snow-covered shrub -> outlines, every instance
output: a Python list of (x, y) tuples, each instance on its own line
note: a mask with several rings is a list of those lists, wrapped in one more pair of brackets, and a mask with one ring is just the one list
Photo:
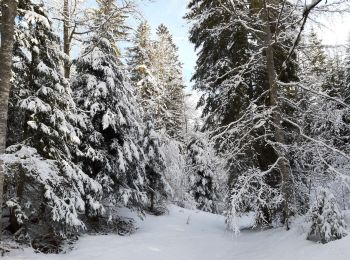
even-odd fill
[(333, 194), (328, 191), (322, 188), (318, 193), (315, 201), (310, 210), (308, 214), (308, 218), (310, 222), (310, 229), (308, 233), (307, 239), (324, 243), (339, 239), (347, 235), (346, 226), (342, 212)]
[(227, 229), (234, 231), (237, 235), (239, 232), (239, 219), (242, 214), (246, 212), (253, 212), (255, 216), (255, 225), (269, 225), (275, 215), (278, 208), (282, 205), (283, 201), (282, 197), (278, 189), (272, 187), (266, 183), (267, 181), (269, 171), (263, 172), (257, 169), (252, 169), (243, 174), (240, 175), (230, 190), (231, 191), (226, 198), (227, 208), (225, 212)]
[(166, 167), (165, 172), (165, 177), (166, 181), (169, 185), (166, 190), (168, 192), (170, 201), (182, 207), (192, 209), (196, 209), (196, 203), (193, 197), (189, 192), (189, 184), (185, 169), (186, 165), (185, 159), (181, 149), (183, 148), (181, 143), (170, 138), (163, 134), (162, 137), (162, 150), (164, 150)]

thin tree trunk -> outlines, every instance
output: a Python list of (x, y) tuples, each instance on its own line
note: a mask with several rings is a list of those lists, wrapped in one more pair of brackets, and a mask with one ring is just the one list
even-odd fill
[[(69, 3), (68, 0), (64, 0), (63, 14), (64, 22), (64, 27), (63, 34), (64, 32), (63, 42), (64, 47), (63, 45), (64, 53), (68, 56), (66, 57), (70, 57), (70, 34), (69, 29), (70, 25), (69, 21), (70, 21), (69, 7)], [(65, 78), (69, 78), (70, 76), (70, 68), (71, 66), (69, 58), (64, 61), (64, 72)]]
[(283, 148), (281, 148), (285, 143), (285, 138), (282, 123), (281, 109), (278, 100), (278, 89), (277, 78), (274, 61), (274, 51), (272, 46), (273, 42), (269, 18), (269, 13), (267, 8), (266, 1), (264, 1), (264, 13), (263, 13), (265, 25), (266, 41), (266, 68), (267, 72), (270, 96), (270, 104), (274, 109), (272, 119), (274, 126), (274, 136), (277, 146), (275, 149), (279, 159), (278, 167), (281, 175), (282, 181), (282, 193), (284, 200), (284, 223), (288, 231), (289, 227), (289, 219), (291, 215), (291, 207), (294, 196), (293, 182), (291, 176), (288, 158), (285, 158), (285, 153)]
[[(2, 11), (1, 24), (1, 36), (0, 59), (1, 63), (0, 70), (0, 155), (4, 154), (6, 147), (6, 135), (7, 127), (8, 107), (9, 91), (10, 93), (12, 70), (11, 68), (12, 64), (12, 55), (14, 42), (15, 24), (15, 20), (17, 8), (17, 1), (13, 0), (2, 0), (1, 11)], [(5, 171), (5, 167), (4, 162), (0, 159), (0, 221), (2, 216), (3, 194), (4, 179)], [(2, 232), (1, 221), (0, 223), (0, 237)]]

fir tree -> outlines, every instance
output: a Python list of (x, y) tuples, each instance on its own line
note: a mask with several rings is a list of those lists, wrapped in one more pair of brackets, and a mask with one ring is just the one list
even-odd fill
[[(14, 232), (23, 225), (30, 236), (39, 236), (44, 233), (57, 233), (64, 237), (74, 230), (86, 228), (79, 215), (88, 207), (92, 209), (90, 214), (98, 214), (104, 210), (98, 200), (101, 193), (101, 186), (85, 174), (72, 162), (75, 155), (79, 152), (77, 148), (80, 142), (79, 133), (75, 126), (78, 119), (75, 113), (75, 105), (71, 96), (70, 86), (61, 73), (62, 55), (60, 51), (59, 38), (54, 33), (49, 20), (42, 6), (33, 4), (29, 1), (19, 1), (19, 14), (14, 55), (13, 70), (16, 74), (13, 84), (13, 93), (11, 93), (11, 106), (9, 122), (9, 129), (20, 128), (15, 137), (10, 134), (9, 141), (19, 143), (8, 148), (8, 157), (19, 156), (19, 160), (9, 160), (9, 167), (19, 167), (19, 178), (15, 178), (12, 171), (8, 174), (7, 197), (8, 201), (16, 201), (16, 204), (7, 204), (12, 214), (21, 208), (26, 216), (25, 222), (11, 214), (9, 229)], [(40, 228), (32, 228), (35, 222)], [(19, 121), (13, 119), (18, 115)], [(45, 162), (48, 166), (45, 171)], [(41, 158), (38, 162), (35, 158)], [(16, 205), (15, 209), (10, 205)]]
[[(181, 67), (176, 53), (177, 49), (173, 42), (170, 34), (168, 30), (165, 26), (160, 26), (158, 33), (159, 38), (155, 41), (150, 39), (150, 29), (148, 23), (141, 23), (138, 28), (133, 40), (133, 46), (128, 49), (128, 66), (131, 73), (131, 77), (133, 85), (136, 89), (138, 102), (144, 110), (145, 138), (146, 143), (151, 141), (150, 146), (153, 155), (147, 161), (146, 169), (148, 182), (159, 187), (159, 189), (154, 191), (158, 198), (164, 198), (165, 190), (168, 198), (181, 205), (188, 204), (189, 198), (187, 191), (187, 183), (185, 183), (184, 162), (181, 147), (183, 144), (175, 140), (183, 140), (184, 108), (182, 88)], [(151, 192), (151, 209), (152, 207), (153, 194)], [(147, 158), (149, 151), (147, 147), (145, 157)], [(148, 188), (151, 190), (155, 188)]]
[(130, 70), (131, 76), (131, 80), (136, 84), (141, 81), (144, 77), (148, 75), (152, 64), (151, 54), (152, 42), (150, 37), (151, 29), (147, 22), (142, 22), (138, 27), (132, 41), (133, 46), (128, 49), (128, 66)]
[(178, 49), (174, 43), (171, 35), (167, 27), (163, 24), (158, 27), (156, 32), (157, 36), (157, 40), (154, 43), (154, 51), (152, 59), (154, 63), (152, 73), (158, 80), (163, 89), (161, 105), (160, 106), (161, 110), (157, 113), (158, 121), (162, 120), (157, 127), (158, 129), (163, 128), (170, 137), (183, 141), (184, 121), (184, 99), (182, 73), (182, 66), (177, 55)]
[(144, 150), (146, 161), (146, 166), (145, 166), (149, 203), (149, 208), (150, 212), (159, 214), (162, 213), (161, 205), (162, 207), (169, 191), (168, 183), (165, 181), (164, 175), (166, 167), (165, 156), (161, 144), (161, 137), (155, 130), (151, 117), (146, 117), (145, 121), (144, 140)]
[(215, 213), (219, 213), (219, 203), (222, 197), (221, 190), (224, 183), (223, 180), (223, 173), (219, 161), (205, 136), (202, 133), (201, 135), (192, 137), (187, 147), (187, 161), (186, 166), (190, 184), (190, 192), (197, 203), (197, 208), (204, 211)]
[(140, 124), (140, 116), (137, 110), (132, 88), (125, 78), (115, 47), (117, 37), (113, 31), (118, 29), (106, 24), (104, 18), (108, 16), (109, 12), (113, 13), (113, 9), (109, 9), (107, 5), (102, 5), (97, 13), (101, 14), (101, 18), (97, 17), (95, 26), (104, 29), (94, 33), (85, 45), (82, 53), (76, 62), (76, 74), (72, 84), (75, 98), (78, 108), (84, 112), (84, 138), (82, 146), (84, 162), (82, 166), (85, 171), (102, 185), (105, 199), (113, 204), (122, 203), (127, 206), (142, 209), (146, 200), (145, 196), (145, 161), (141, 144), (142, 128)]
[(343, 215), (332, 193), (326, 190), (322, 189), (317, 195), (316, 200), (310, 209), (309, 213), (310, 227), (309, 233), (307, 238), (310, 240), (319, 241), (323, 243), (327, 243), (334, 240), (340, 239), (347, 235), (346, 226)]
[(350, 37), (349, 35), (347, 50), (346, 48), (345, 60), (344, 64), (345, 63), (344, 67), (345, 71), (345, 91), (345, 99), (347, 102), (348, 104), (350, 101)]
[(150, 38), (150, 28), (146, 21), (140, 24), (133, 39), (133, 46), (128, 49), (128, 67), (131, 74), (131, 80), (136, 90), (138, 102), (142, 105), (142, 107), (153, 119), (157, 129), (162, 123), (162, 111), (167, 111), (164, 102), (164, 88), (161, 84), (160, 80), (153, 74), (155, 71), (153, 62), (155, 59), (153, 56), (153, 49), (154, 45)]
[(323, 48), (321, 40), (318, 38), (317, 34), (312, 27), (307, 39), (308, 43), (303, 54), (305, 56), (306, 62), (305, 67), (310, 66), (309, 68), (312, 73), (316, 74), (316, 76), (320, 76), (328, 70), (326, 70), (327, 56)]
[[(228, 197), (227, 212), (231, 210), (236, 214), (249, 210), (243, 205), (249, 205), (248, 201), (238, 205), (240, 200), (249, 199), (248, 189), (241, 186), (243, 177), (248, 180), (256, 172), (261, 172), (261, 177), (255, 180), (262, 183), (256, 184), (275, 197), (254, 206), (258, 223), (269, 222), (279, 214), (283, 214), (287, 222), (290, 206), (282, 207), (283, 202), (288, 204), (293, 192), (286, 192), (287, 186), (292, 188), (286, 148), (286, 142), (290, 141), (288, 131), (278, 118), (282, 113), (291, 115), (294, 109), (280, 101), (282, 97), (292, 100), (296, 97), (292, 88), (279, 87), (277, 82), (288, 82), (297, 80), (295, 58), (294, 53), (284, 66), (283, 62), (290, 56), (288, 46), (292, 46), (293, 28), (286, 32), (283, 28), (292, 28), (287, 25), (296, 21), (295, 16), (289, 4), (283, 7), (282, 1), (278, 1), (268, 8), (258, 1), (250, 1), (233, 5), (228, 1), (221, 2), (208, 0), (191, 0), (188, 6), (189, 10), (185, 18), (193, 22), (190, 32), (190, 40), (199, 51), (194, 79), (194, 88), (204, 92), (198, 106), (204, 106), (203, 113), (205, 120), (203, 130), (211, 130), (211, 137), (218, 152), (227, 162), (231, 193)], [(287, 17), (277, 31), (275, 27), (278, 17)], [(285, 195), (285, 201), (278, 199), (281, 193)], [(267, 44), (272, 38), (272, 33), (275, 38), (273, 44)], [(281, 207), (276, 208), (274, 202), (279, 202)], [(259, 203), (258, 199), (250, 203)], [(253, 190), (255, 184), (250, 182)], [(260, 35), (257, 31), (265, 32)]]

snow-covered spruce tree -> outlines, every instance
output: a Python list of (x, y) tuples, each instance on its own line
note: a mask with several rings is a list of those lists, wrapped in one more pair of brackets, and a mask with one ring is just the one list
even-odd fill
[(146, 174), (149, 204), (148, 210), (153, 213), (157, 214), (161, 214), (161, 205), (169, 191), (168, 186), (165, 180), (164, 175), (166, 169), (165, 158), (162, 147), (162, 135), (156, 131), (155, 127), (156, 119), (161, 120), (159, 117), (162, 104), (162, 93), (160, 85), (157, 79), (153, 77), (151, 70), (152, 66), (151, 50), (152, 44), (150, 37), (150, 28), (147, 22), (143, 22), (139, 26), (133, 39), (133, 46), (128, 49), (128, 65), (131, 76), (131, 80), (136, 91), (137, 100), (144, 112), (143, 116), (144, 128), (144, 150), (146, 162), (145, 168)]
[[(184, 104), (182, 100), (176, 98), (173, 93), (169, 90), (173, 86), (180, 91), (178, 97), (182, 95), (181, 75), (181, 71), (176, 52), (176, 47), (172, 42), (171, 36), (166, 28), (164, 30), (167, 36), (161, 41), (154, 41), (150, 39), (150, 29), (147, 23), (141, 23), (132, 41), (133, 45), (128, 51), (128, 66), (131, 73), (132, 82), (137, 92), (137, 99), (145, 112), (144, 117), (146, 126), (149, 121), (154, 123), (155, 132), (159, 137), (160, 151), (163, 151), (165, 163), (164, 175), (166, 183), (168, 198), (179, 205), (193, 208), (194, 202), (188, 193), (188, 186), (187, 179), (185, 175), (185, 162), (183, 153), (184, 149), (182, 141), (184, 140), (183, 132), (184, 124), (184, 118), (183, 114)], [(174, 106), (169, 105), (171, 100), (175, 100)], [(171, 127), (176, 120), (176, 130)], [(178, 135), (172, 135), (176, 132)]]
[(322, 42), (313, 28), (312, 27), (310, 31), (307, 35), (303, 41), (299, 53), (299, 57), (300, 63), (299, 68), (302, 72), (304, 70), (309, 72), (308, 77), (316, 76), (320, 76), (327, 71), (326, 67), (327, 59), (327, 55), (322, 45)]
[(197, 203), (197, 208), (201, 210), (214, 213), (218, 213), (221, 207), (223, 206), (219, 205), (223, 198), (223, 194), (220, 192), (225, 185), (224, 180), (224, 174), (219, 160), (216, 156), (211, 146), (210, 148), (210, 143), (203, 133), (198, 133), (190, 139), (187, 146), (186, 167), (186, 171), (189, 179), (190, 187), (190, 193)]
[(157, 97), (155, 115), (156, 128), (162, 135), (162, 147), (165, 152), (166, 169), (165, 173), (165, 177), (171, 188), (171, 194), (170, 199), (175, 203), (181, 206), (189, 208), (194, 208), (195, 203), (192, 197), (188, 192), (189, 188), (185, 171), (184, 143), (185, 139), (184, 133), (185, 127), (183, 82), (182, 77), (182, 65), (179, 61), (178, 54), (178, 50), (167, 27), (161, 24), (156, 31), (157, 39), (152, 43), (153, 49), (151, 56), (152, 62), (151, 73), (159, 87), (160, 96)]
[(155, 126), (158, 131), (162, 129), (171, 137), (183, 142), (184, 120), (184, 101), (182, 71), (182, 65), (179, 61), (178, 54), (178, 50), (167, 27), (161, 24), (157, 29), (157, 39), (154, 41), (150, 39), (150, 29), (148, 23), (141, 23), (133, 40), (133, 47), (129, 49), (128, 56), (128, 62), (131, 73), (131, 77), (138, 90), (138, 94), (146, 104), (142, 105), (149, 110), (155, 121)]
[[(293, 43), (293, 28), (286, 25), (296, 21), (294, 12), (289, 3), (285, 5), (280, 1), (269, 2), (268, 7), (263, 5), (263, 1), (249, 1), (245, 3), (234, 1), (193, 0), (189, 4), (190, 10), (186, 16), (193, 24), (190, 34), (190, 39), (199, 51), (196, 69), (193, 79), (195, 83), (194, 87), (204, 93), (199, 103), (203, 106), (204, 130), (210, 130), (218, 152), (227, 162), (229, 177), (230, 194), (227, 199), (227, 221), (229, 229), (236, 229), (231, 224), (236, 222), (236, 216), (245, 211), (255, 211), (257, 224), (270, 223), (274, 219), (279, 218), (288, 225), (288, 219), (294, 205), (291, 201), (294, 197), (287, 155), (286, 144), (291, 140), (285, 136), (288, 130), (281, 119), (282, 113), (291, 114), (293, 110), (281, 104), (281, 98), (293, 99), (295, 95), (292, 88), (279, 88), (277, 81), (286, 82), (297, 80), (293, 53), (289, 56), (289, 49)], [(283, 22), (277, 31), (275, 27), (278, 20)], [(287, 66), (281, 66), (288, 56)], [(273, 33), (274, 43), (271, 43)]]
[(131, 74), (131, 78), (137, 88), (138, 96), (142, 100), (144, 109), (149, 111), (155, 121), (155, 126), (158, 131), (162, 129), (171, 137), (183, 142), (184, 120), (184, 101), (182, 71), (182, 65), (179, 61), (178, 54), (178, 50), (167, 27), (161, 24), (157, 29), (157, 38), (154, 42), (150, 38), (150, 26), (145, 22), (140, 24), (133, 39), (133, 45), (128, 51), (128, 63)]
[[(26, 0), (19, 2), (19, 13), (14, 54), (13, 70), (15, 74), (10, 102), (9, 121), (9, 141), (17, 143), (7, 149), (8, 158), (18, 158), (18, 160), (8, 160), (9, 171), (6, 177), (6, 189), (7, 211), (9, 215), (9, 224), (7, 229), (14, 233), (21, 228), (32, 239), (45, 235), (65, 237), (75, 231), (86, 228), (80, 217), (87, 208), (91, 208), (91, 214), (97, 214), (104, 210), (98, 201), (101, 191), (101, 186), (85, 174), (72, 162), (74, 155), (78, 152), (77, 147), (80, 142), (79, 133), (75, 127), (77, 119), (69, 85), (61, 73), (62, 55), (60, 51), (59, 39), (54, 33), (43, 7)], [(20, 130), (13, 139), (11, 130), (16, 127)], [(17, 218), (17, 216), (27, 216), (24, 218)]]
[(346, 224), (341, 210), (337, 202), (332, 193), (322, 188), (317, 195), (314, 203), (310, 209), (308, 216), (310, 223), (310, 229), (308, 233), (307, 239), (324, 243), (339, 239), (347, 235)]
[(184, 122), (184, 95), (183, 90), (184, 86), (182, 76), (182, 66), (178, 56), (178, 48), (174, 43), (171, 35), (167, 27), (163, 24), (157, 27), (156, 33), (157, 38), (153, 45), (154, 49), (152, 56), (153, 65), (151, 70), (152, 74), (159, 82), (163, 89), (161, 99), (160, 109), (158, 118), (162, 118), (157, 128), (162, 129), (163, 128), (170, 137), (183, 142)]
[[(345, 66), (343, 58), (337, 53), (334, 55), (330, 55), (329, 59), (326, 65), (327, 69), (327, 71), (325, 74), (326, 77), (322, 85), (322, 90), (328, 95), (332, 97), (339, 98), (346, 98), (347, 96), (346, 82), (345, 73)], [(350, 104), (348, 101), (347, 102)]]
[(128, 48), (128, 68), (130, 72), (131, 76), (130, 77), (132, 81), (136, 84), (142, 80), (143, 80), (152, 65), (151, 54), (152, 42), (150, 37), (151, 31), (150, 26), (147, 21), (140, 23), (138, 27), (132, 40), (132, 47)]
[(143, 145), (146, 162), (145, 165), (146, 179), (148, 194), (149, 206), (148, 210), (152, 213), (156, 214), (160, 214), (164, 213), (164, 203), (167, 196), (170, 192), (170, 188), (164, 176), (166, 168), (166, 164), (165, 157), (161, 144), (161, 137), (155, 130), (154, 125), (150, 116), (146, 116), (145, 120), (144, 139), (144, 145)]
[(119, 202), (131, 208), (143, 209), (146, 202), (145, 161), (142, 146), (142, 128), (140, 124), (141, 119), (137, 109), (132, 86), (128, 83), (123, 71), (121, 62), (117, 55), (118, 28), (114, 28), (114, 23), (107, 18), (114, 13), (116, 6), (100, 1), (99, 9), (95, 13), (95, 27), (100, 29), (92, 34), (89, 40), (85, 42), (84, 48), (76, 63), (76, 74), (72, 83), (73, 92), (78, 107), (84, 116), (83, 138), (81, 148), (83, 152), (82, 159), (82, 168), (88, 175), (98, 181), (103, 186), (103, 194), (106, 206), (116, 206)]
[[(302, 138), (297, 138), (294, 140), (298, 145), (289, 147), (289, 153), (291, 157), (292, 172), (297, 180), (298, 192), (299, 213), (305, 214), (309, 208), (310, 197), (312, 182), (316, 180), (315, 175), (316, 172), (322, 174), (326, 171), (325, 167), (319, 164), (319, 157), (315, 149), (313, 151), (314, 145), (310, 141)], [(327, 65), (329, 58), (324, 49), (321, 41), (313, 29), (303, 38), (298, 55), (298, 62), (299, 66), (298, 71), (299, 81), (313, 89), (313, 91), (322, 91), (322, 86), (327, 77)], [(302, 90), (298, 96), (298, 103), (294, 103), (297, 108), (294, 118), (299, 118), (297, 121), (303, 128), (306, 133), (311, 136), (311, 131), (315, 130), (315, 119), (318, 120), (318, 109), (316, 105), (317, 96)], [(311, 99), (316, 102), (310, 102)], [(330, 109), (327, 106), (326, 110)]]
[(350, 100), (350, 35), (347, 42), (347, 45), (344, 62), (345, 72), (345, 82), (346, 90), (345, 97), (347, 102), (349, 102)]
[(164, 98), (164, 89), (159, 78), (155, 77), (153, 73), (155, 72), (153, 61), (155, 59), (152, 54), (154, 52), (153, 47), (153, 43), (150, 38), (150, 28), (147, 22), (143, 22), (139, 26), (132, 41), (134, 45), (128, 49), (128, 68), (130, 72), (130, 77), (137, 94), (137, 99), (148, 116), (146, 117), (152, 117), (157, 129), (161, 128), (164, 112), (166, 109)]
[[(297, 128), (300, 135), (295, 141), (296, 144), (289, 149), (292, 156), (293, 174), (298, 180), (298, 188), (301, 201), (299, 213), (305, 213), (309, 208), (310, 194), (320, 186), (327, 186), (335, 196), (338, 201), (341, 201), (345, 209), (348, 205), (347, 201), (348, 191), (347, 174), (349, 171), (349, 149), (348, 145), (349, 139), (349, 110), (346, 98), (346, 91), (344, 74), (345, 68), (343, 61), (338, 55), (332, 56), (326, 54), (316, 35), (312, 36), (305, 48), (303, 45), (301, 58), (300, 62), (305, 65), (299, 72), (300, 80), (296, 85), (300, 85), (301, 93), (300, 97), (296, 106), (298, 107), (297, 118), (292, 124)], [(309, 61), (318, 60), (322, 57), (322, 63), (314, 63)], [(317, 71), (323, 71), (318, 74)]]

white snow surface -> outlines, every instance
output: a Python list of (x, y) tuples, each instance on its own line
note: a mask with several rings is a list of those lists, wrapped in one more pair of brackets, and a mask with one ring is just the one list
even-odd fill
[[(169, 214), (159, 217), (149, 216), (143, 221), (138, 222), (139, 228), (137, 232), (131, 236), (121, 237), (116, 235), (84, 236), (78, 242), (75, 249), (65, 254), (53, 255), (35, 254), (32, 249), (17, 250), (4, 257), (4, 259), (21, 260), (58, 260), (62, 259), (77, 260), (95, 259), (102, 260), (221, 260), (320, 260), (346, 260), (350, 259), (350, 236), (324, 245), (315, 243), (305, 240), (305, 232), (300, 225), (295, 227), (288, 232), (281, 228), (262, 231), (243, 230), (238, 238), (225, 230), (224, 217), (204, 212), (184, 209), (174, 206), (169, 206)], [(248, 225), (249, 217), (240, 221), (244, 225)]]

